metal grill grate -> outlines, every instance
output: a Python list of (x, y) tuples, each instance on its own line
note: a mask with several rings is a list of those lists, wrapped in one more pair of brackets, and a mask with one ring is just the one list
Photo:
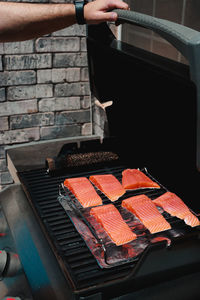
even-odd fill
[[(98, 265), (95, 259), (87, 247), (84, 241), (77, 231), (57, 199), (59, 191), (59, 185), (68, 177), (90, 176), (92, 174), (111, 173), (121, 180), (121, 173), (127, 166), (114, 166), (101, 169), (78, 173), (70, 173), (60, 176), (53, 177), (48, 174), (45, 169), (32, 170), (20, 173), (19, 176), (30, 201), (40, 220), (44, 231), (51, 243), (50, 243), (63, 262), (62, 269), (64, 264), (64, 273), (68, 273), (76, 289), (80, 289), (90, 287), (97, 284), (103, 284), (110, 281), (128, 276), (132, 269), (135, 263), (130, 263), (126, 265), (117, 266), (117, 273), (116, 268), (106, 269), (101, 269)], [(120, 205), (121, 201), (125, 198), (138, 194), (144, 193), (153, 199), (166, 191), (161, 185), (161, 189), (146, 189), (134, 191), (130, 191), (121, 197), (120, 202), (116, 200), (116, 206)], [(183, 226), (183, 222), (171, 217), (167, 213), (165, 216), (172, 226)], [(104, 204), (107, 204), (109, 201), (102, 193), (101, 195)]]

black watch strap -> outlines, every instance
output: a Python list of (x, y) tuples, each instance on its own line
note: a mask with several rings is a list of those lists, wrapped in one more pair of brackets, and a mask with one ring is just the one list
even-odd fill
[(76, 19), (78, 24), (85, 24), (86, 22), (84, 16), (84, 6), (87, 2), (88, 1), (80, 0), (75, 0), (74, 2), (76, 14)]

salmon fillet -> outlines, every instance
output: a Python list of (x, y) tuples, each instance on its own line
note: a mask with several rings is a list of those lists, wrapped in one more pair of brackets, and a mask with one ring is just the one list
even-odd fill
[(64, 182), (64, 186), (68, 188), (75, 196), (84, 208), (94, 206), (100, 205), (102, 204), (102, 200), (100, 196), (98, 195), (90, 181), (85, 177), (81, 177), (77, 178), (70, 178), (65, 180)]
[(143, 194), (144, 195), (139, 195), (128, 198), (122, 201), (122, 206), (137, 216), (138, 218), (152, 234), (155, 233), (167, 230), (171, 228), (170, 224), (169, 224), (158, 210), (156, 206), (152, 201), (152, 200), (145, 195)]
[(153, 181), (147, 176), (144, 173), (137, 169), (127, 169), (122, 172), (122, 186), (127, 190), (131, 189), (144, 188), (149, 187), (160, 188), (160, 187), (157, 183)]
[(107, 204), (109, 205), (98, 206), (100, 207), (91, 208), (90, 213), (102, 226), (113, 242), (118, 246), (128, 243), (135, 239), (136, 239), (137, 236), (131, 230), (127, 224), (126, 224), (118, 210), (113, 204)]
[(194, 227), (200, 225), (200, 223), (197, 217), (193, 215), (185, 203), (175, 194), (171, 192), (167, 192), (165, 193), (154, 200), (153, 199), (154, 204), (161, 207), (172, 216), (174, 216), (176, 217), (184, 220), (186, 224), (192, 227)]
[(111, 174), (105, 174), (103, 175), (94, 175), (89, 178), (92, 183), (101, 191), (112, 201), (115, 201), (125, 193), (125, 189), (123, 188), (121, 184), (115, 176)]

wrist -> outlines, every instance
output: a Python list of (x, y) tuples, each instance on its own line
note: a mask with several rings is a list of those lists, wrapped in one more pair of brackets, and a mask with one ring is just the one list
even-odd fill
[(75, 12), (76, 20), (78, 24), (86, 24), (86, 22), (84, 14), (84, 7), (87, 2), (87, 0), (74, 0), (75, 10)]

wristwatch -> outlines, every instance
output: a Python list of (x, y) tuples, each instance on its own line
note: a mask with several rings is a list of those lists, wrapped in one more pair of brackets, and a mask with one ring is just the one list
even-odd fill
[(88, 1), (84, 0), (75, 0), (74, 2), (76, 14), (76, 19), (78, 24), (86, 24), (86, 22), (84, 16), (84, 5), (88, 3)]

